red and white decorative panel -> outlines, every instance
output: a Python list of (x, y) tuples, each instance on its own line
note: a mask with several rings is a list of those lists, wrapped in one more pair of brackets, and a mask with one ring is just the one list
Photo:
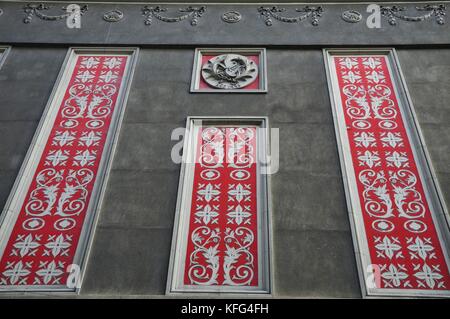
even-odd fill
[(175, 257), (172, 263), (175, 271), (171, 291), (257, 292), (261, 293), (268, 292), (268, 221), (267, 188), (265, 176), (261, 174), (258, 162), (264, 148), (266, 130), (261, 128), (261, 122), (229, 124), (225, 121), (209, 124), (210, 121), (193, 121), (184, 151), (187, 155), (182, 178), (182, 195), (179, 214), (178, 237), (174, 237)]
[(229, 49), (205, 49), (196, 49), (193, 70), (191, 85), (191, 92), (201, 92), (206, 93), (210, 92), (219, 93), (262, 93), (267, 92), (266, 67), (266, 58), (265, 49), (252, 48), (248, 49), (237, 48)]
[(1, 229), (0, 289), (73, 290), (74, 286), (66, 286), (70, 268), (81, 266), (89, 237), (109, 160), (112, 152), (111, 147), (117, 134), (117, 130), (124, 107), (124, 101), (134, 58), (134, 50), (120, 50), (109, 53), (99, 53), (95, 50), (89, 50), (87, 54), (80, 50), (70, 50), (65, 69), (50, 101), (39, 129), (17, 181), (4, 212), (5, 216)]
[(392, 51), (381, 52), (337, 53), (327, 53), (337, 136), (346, 179), (347, 193), (351, 207), (359, 251), (362, 259), (361, 263), (368, 294), (407, 295), (450, 295), (450, 286), (448, 232), (439, 198), (432, 180), (432, 174), (426, 162), (426, 157), (417, 141), (420, 140), (407, 99), (401, 97), (402, 81), (395, 71), (396, 64)]

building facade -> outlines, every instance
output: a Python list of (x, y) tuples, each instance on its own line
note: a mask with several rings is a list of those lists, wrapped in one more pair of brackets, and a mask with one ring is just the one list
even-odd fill
[(0, 230), (0, 297), (30, 296), (101, 297), (306, 297), (450, 297), (450, 218), (447, 207), (450, 202), (450, 92), (450, 23), (446, 22), (447, 2), (388, 2), (236, 3), (59, 2), (1, 1), (0, 14), (0, 204), (3, 208)]

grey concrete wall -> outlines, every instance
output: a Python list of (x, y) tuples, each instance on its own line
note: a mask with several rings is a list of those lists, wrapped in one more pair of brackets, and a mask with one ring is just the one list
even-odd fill
[[(103, 206), (101, 210), (81, 296), (121, 296), (125, 295), (162, 296), (165, 290), (180, 166), (171, 162), (170, 153), (173, 143), (170, 139), (171, 130), (184, 126), (187, 115), (243, 115), (268, 116), (272, 127), (280, 127), (280, 170), (272, 179), (275, 286), (275, 297), (361, 297), (340, 169), (322, 54), (319, 49), (267, 49), (269, 93), (265, 94), (189, 94), (194, 48), (178, 49), (141, 49)], [(65, 48), (16, 48), (12, 49), (0, 73), (0, 208), (4, 205), (57, 76), (66, 52)], [(399, 51), (400, 61), (445, 198), (450, 206), (450, 124), (449, 88), (450, 76), (450, 49), (404, 49)]]

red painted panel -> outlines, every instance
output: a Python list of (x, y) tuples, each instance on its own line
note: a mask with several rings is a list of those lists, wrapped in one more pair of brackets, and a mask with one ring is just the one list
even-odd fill
[(355, 177), (358, 191), (364, 226), (372, 264), (380, 265), (381, 273), (381, 288), (433, 290), (446, 290), (450, 288), (449, 266), (446, 262), (424, 189), (398, 103), (386, 56), (350, 56), (346, 57), (334, 57), (340, 93)]
[[(260, 88), (260, 76), (258, 73), (258, 75), (254, 81), (248, 85), (240, 89), (241, 90), (256, 90)], [(199, 70), (200, 74), (199, 79), (200, 79), (199, 86), (200, 89), (215, 89), (206, 83), (201, 75), (201, 67)], [(247, 58), (255, 62), (258, 67), (260, 68), (259, 59), (259, 55), (245, 55)], [(203, 55), (202, 58), (202, 65), (203, 65), (209, 60), (219, 55)], [(261, 73), (261, 68), (260, 71)]]
[(20, 212), (0, 261), (0, 285), (42, 285), (46, 286), (65, 285), (67, 276), (67, 268), (73, 261), (92, 194), (104, 148), (122, 81), (128, 56), (96, 56), (78, 56), (61, 104), (58, 111)]
[(184, 284), (190, 285), (258, 286), (258, 264), (257, 231), (258, 227), (257, 212), (257, 179), (256, 150), (257, 144), (256, 127), (203, 127), (199, 129), (193, 185), (192, 202), (190, 215), (187, 251), (185, 263)]

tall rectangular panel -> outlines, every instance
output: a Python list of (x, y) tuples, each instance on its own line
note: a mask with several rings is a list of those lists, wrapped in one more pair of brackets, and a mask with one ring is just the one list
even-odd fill
[(178, 227), (173, 239), (174, 255), (172, 259), (172, 282), (169, 286), (169, 292), (205, 291), (212, 292), (244, 292), (269, 293), (269, 251), (268, 218), (267, 177), (261, 170), (261, 161), (266, 155), (267, 132), (265, 119), (255, 121), (251, 119), (234, 121), (226, 120), (190, 119), (184, 150), (186, 154), (180, 185), (179, 208), (177, 212)]
[[(125, 102), (135, 60), (136, 49), (121, 49), (115, 50), (75, 49), (70, 50), (63, 69), (45, 112), (3, 214), (3, 220), (0, 231), (0, 290), (74, 290), (79, 287), (80, 277), (93, 227), (98, 204), (100, 200), (109, 166), (114, 144), (125, 106)], [(73, 276), (68, 281), (70, 271)]]
[(432, 296), (450, 295), (449, 252), (449, 232), (443, 203), (440, 199), (439, 191), (433, 180), (433, 173), (426, 154), (422, 148), (422, 143), (413, 112), (393, 50), (332, 50), (325, 53), (335, 123), (351, 220), (354, 232), (356, 252), (360, 268), (362, 284), (369, 295), (428, 295)]

